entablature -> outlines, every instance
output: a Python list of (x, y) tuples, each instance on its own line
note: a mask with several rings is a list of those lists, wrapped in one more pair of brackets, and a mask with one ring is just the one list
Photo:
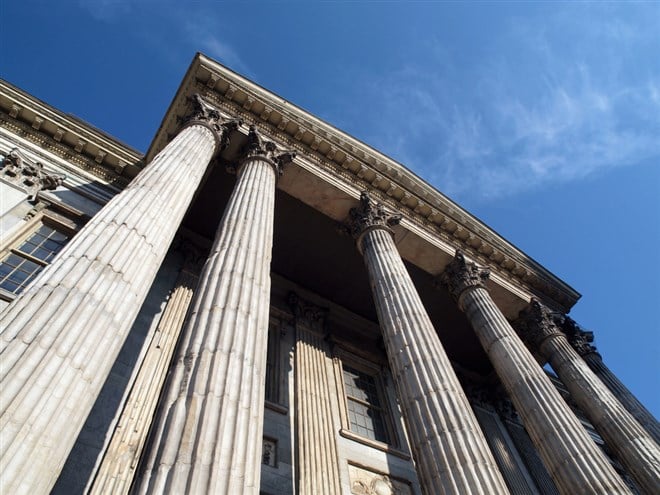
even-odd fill
[(404, 259), (435, 275), (441, 273), (452, 258), (456, 249), (461, 249), (476, 262), (492, 269), (491, 282), (496, 290), (495, 299), (509, 309), (507, 316), (515, 317), (533, 295), (553, 308), (567, 313), (581, 295), (477, 219), (402, 165), (363, 143), (198, 53), (189, 69), (146, 155), (147, 162), (160, 150), (177, 131), (183, 118), (190, 112), (190, 97), (197, 93), (226, 113), (260, 129), (285, 146), (299, 152), (294, 164), (281, 179), (278, 187), (339, 222), (345, 220), (351, 207), (355, 206), (362, 190), (367, 190), (388, 207), (405, 215), (400, 226), (396, 228), (397, 244)]
[(142, 159), (142, 154), (77, 118), (63, 113), (20, 90), (9, 83), (0, 79), (0, 126), (32, 142), (88, 172), (97, 178), (122, 190), (140, 170), (138, 162)]

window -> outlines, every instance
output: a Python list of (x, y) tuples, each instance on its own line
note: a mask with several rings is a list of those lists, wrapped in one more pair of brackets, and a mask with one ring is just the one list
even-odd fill
[(393, 443), (391, 435), (386, 421), (387, 410), (385, 406), (384, 394), (378, 376), (362, 371), (343, 363), (343, 377), (348, 415), (349, 429), (357, 434), (367, 438), (385, 443)]
[(271, 320), (268, 333), (267, 355), (265, 379), (266, 384), (265, 399), (268, 401), (276, 404), (280, 402), (280, 354), (279, 350), (280, 346), (280, 328), (279, 324)]
[(58, 229), (54, 222), (36, 222), (35, 228), (28, 231), (28, 235), (18, 242), (16, 246), (8, 249), (0, 265), (0, 288), (9, 293), (15, 295), (20, 294), (53, 259), (69, 240), (71, 236), (62, 229)]

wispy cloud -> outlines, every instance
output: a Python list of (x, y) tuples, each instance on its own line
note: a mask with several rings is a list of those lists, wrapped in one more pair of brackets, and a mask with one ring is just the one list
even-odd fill
[(181, 12), (179, 16), (179, 25), (188, 44), (223, 63), (242, 73), (250, 73), (248, 66), (239, 54), (238, 50), (223, 37), (217, 33), (222, 33), (222, 28), (223, 24), (220, 18), (215, 13), (209, 12), (203, 12), (185, 13)]
[(89, 13), (95, 19), (106, 22), (112, 22), (131, 12), (132, 5), (135, 0), (79, 0), (78, 5)]
[(448, 194), (462, 200), (482, 201), (535, 189), (548, 184), (578, 180), (611, 168), (639, 164), (660, 156), (660, 69), (657, 63), (639, 71), (643, 58), (651, 56), (652, 41), (660, 42), (660, 36), (650, 25), (646, 31), (616, 18), (591, 19), (585, 26), (558, 17), (511, 25), (507, 38), (492, 50), (490, 59), (476, 68), (466, 68), (459, 77), (445, 71), (461, 62), (443, 52), (434, 60), (427, 60), (423, 66), (409, 66), (397, 73), (367, 84), (367, 92), (384, 104), (382, 122), (396, 121), (397, 125), (377, 126), (369, 138)]
[(183, 4), (150, 0), (80, 0), (79, 5), (97, 20), (109, 23), (118, 23), (130, 18), (139, 19), (149, 19), (149, 27), (142, 26), (136, 34), (145, 42), (161, 51), (164, 58), (173, 62), (177, 59), (179, 53), (185, 52), (185, 58), (188, 59), (191, 51), (201, 51), (240, 72), (251, 73), (234, 44), (229, 41), (231, 35), (225, 34), (227, 27), (222, 15), (222, 10), (217, 8), (217, 3), (194, 2)]

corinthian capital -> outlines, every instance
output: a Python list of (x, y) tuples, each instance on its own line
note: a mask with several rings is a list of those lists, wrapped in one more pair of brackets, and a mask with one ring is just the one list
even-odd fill
[(375, 202), (366, 191), (362, 191), (360, 198), (360, 202), (359, 206), (350, 210), (347, 225), (347, 230), (355, 239), (359, 239), (366, 231), (380, 228), (388, 231), (392, 234), (391, 226), (397, 225), (401, 219), (401, 215), (390, 213), (381, 203)]
[(253, 158), (259, 158), (268, 161), (274, 168), (278, 176), (282, 174), (284, 166), (292, 161), (296, 155), (294, 151), (281, 149), (273, 142), (265, 139), (258, 131), (255, 126), (250, 126), (247, 142), (242, 151), (243, 157), (241, 164)]
[(461, 295), (465, 290), (475, 287), (480, 287), (485, 288), (485, 282), (489, 279), (490, 271), (486, 268), (482, 267), (473, 262), (469, 262), (461, 251), (457, 250), (454, 258), (449, 264), (441, 275), (440, 280), (448, 289), (453, 298), (458, 302)]
[(191, 99), (193, 106), (193, 112), (185, 121), (184, 127), (195, 125), (202, 125), (208, 128), (213, 132), (217, 142), (218, 147), (217, 151), (221, 151), (227, 147), (229, 143), (229, 135), (231, 131), (237, 129), (241, 122), (239, 119), (224, 119), (217, 108), (203, 99), (199, 94), (194, 94)]
[(527, 343), (533, 351), (539, 350), (543, 341), (550, 337), (562, 334), (559, 326), (561, 323), (561, 316), (552, 311), (535, 298), (532, 298), (528, 307), (521, 311), (518, 318), (513, 325), (523, 341)]
[(561, 328), (566, 335), (570, 344), (580, 356), (585, 356), (589, 354), (595, 354), (600, 356), (596, 348), (592, 343), (594, 339), (593, 332), (582, 329), (572, 318), (565, 316), (562, 322)]
[(302, 299), (294, 292), (290, 292), (287, 301), (297, 321), (303, 324), (312, 330), (314, 330), (321, 334), (324, 334), (324, 323), (328, 311), (326, 308), (322, 308)]

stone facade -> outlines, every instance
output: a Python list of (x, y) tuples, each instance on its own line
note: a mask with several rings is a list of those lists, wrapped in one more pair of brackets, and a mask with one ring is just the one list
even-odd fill
[[(77, 493), (350, 494), (363, 495), (652, 493), (660, 484), (659, 424), (605, 366), (582, 329), (566, 315), (580, 294), (399, 164), (202, 55), (197, 55), (145, 156), (5, 83), (0, 83), (0, 231), (0, 287), (2, 348), (0, 493)], [(547, 361), (558, 375), (543, 370)]]

